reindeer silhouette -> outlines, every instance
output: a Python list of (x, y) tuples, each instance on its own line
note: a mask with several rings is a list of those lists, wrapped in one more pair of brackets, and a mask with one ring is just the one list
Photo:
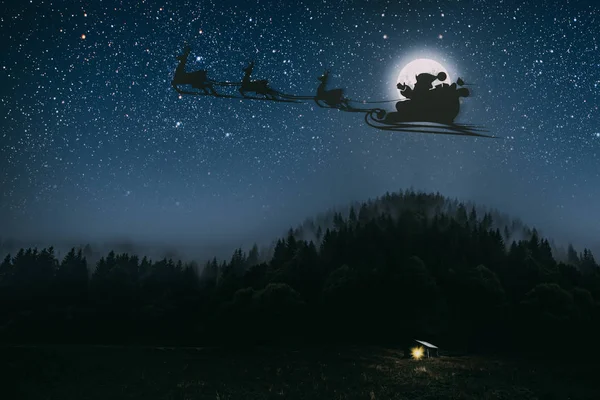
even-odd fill
[(268, 80), (259, 80), (251, 81), (250, 79), (254, 66), (254, 61), (252, 61), (247, 67), (243, 69), (244, 75), (239, 91), (242, 96), (245, 97), (247, 92), (252, 92), (263, 95), (268, 99), (274, 99), (278, 92), (268, 86)]
[(207, 77), (207, 70), (200, 70), (192, 72), (186, 72), (185, 70), (188, 57), (191, 51), (190, 46), (186, 46), (183, 54), (177, 57), (179, 63), (176, 69), (173, 79), (171, 83), (174, 88), (178, 85), (190, 84), (193, 88), (202, 90), (206, 94), (219, 95), (214, 89)]
[(317, 93), (314, 99), (317, 105), (321, 107), (326, 107), (320, 103), (322, 102), (331, 108), (349, 108), (348, 99), (344, 98), (343, 89), (339, 88), (338, 89), (326, 90), (326, 86), (328, 82), (329, 72), (331, 71), (326, 70), (323, 75), (317, 78), (321, 82), (317, 89)]

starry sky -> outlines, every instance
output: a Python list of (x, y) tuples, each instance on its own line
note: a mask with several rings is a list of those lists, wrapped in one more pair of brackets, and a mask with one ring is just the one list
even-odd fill
[[(21, 0), (0, 2), (4, 11), (0, 20), (0, 236), (29, 240), (80, 242), (117, 239), (168, 244), (241, 244), (274, 237), (291, 225), (331, 207), (411, 187), (484, 204), (520, 218), (555, 239), (593, 248), (600, 248), (600, 49), (600, 5), (595, 1), (349, 1), (105, 0), (83, 1)], [(187, 71), (203, 69), (216, 81), (240, 81), (247, 61), (255, 60), (253, 79), (267, 79), (274, 88), (289, 94), (312, 95), (325, 68), (331, 69), (329, 88), (342, 87), (351, 99), (380, 100), (397, 98), (396, 78), (402, 67), (415, 58), (429, 57), (443, 64), (453, 76), (475, 84), (456, 122), (483, 125), (502, 140), (456, 136), (385, 132), (368, 127), (360, 114), (320, 108), (313, 103), (291, 104), (177, 95), (170, 83), (185, 41), (192, 47)]]

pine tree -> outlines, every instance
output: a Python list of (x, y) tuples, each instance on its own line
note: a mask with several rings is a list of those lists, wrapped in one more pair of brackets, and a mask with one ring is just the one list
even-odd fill
[(354, 224), (358, 221), (357, 218), (357, 216), (354, 208), (353, 205), (350, 209), (349, 216), (349, 223), (350, 221), (353, 225)]
[(316, 237), (317, 241), (320, 241), (323, 235), (323, 232), (321, 226), (319, 225), (317, 230), (316, 233)]
[(471, 227), (475, 227), (477, 222), (477, 215), (474, 205), (471, 209), (469, 216), (469, 224)]
[(504, 238), (507, 243), (508, 241), (511, 237), (510, 231), (507, 225), (505, 225), (504, 228)]
[(359, 224), (364, 225), (369, 221), (369, 211), (366, 203), (362, 203), (362, 204), (359, 210), (358, 216), (358, 220)]
[(577, 252), (574, 248), (572, 244), (568, 244), (567, 257), (567, 262), (572, 265), (577, 266), (579, 266), (580, 262), (580, 260)]
[(7, 280), (10, 276), (12, 268), (12, 260), (10, 254), (7, 254), (0, 266), (0, 282), (3, 278)]
[(484, 230), (488, 230), (492, 228), (493, 223), (493, 219), (491, 213), (485, 213), (481, 223)]
[(200, 275), (200, 283), (203, 288), (210, 291), (216, 287), (219, 274), (219, 270), (218, 263), (216, 257), (207, 262), (205, 266)]
[(254, 244), (248, 254), (247, 261), (246, 259), (247, 268), (249, 268), (259, 263), (259, 252), (257, 244)]
[(339, 230), (343, 228), (345, 224), (344, 221), (344, 220), (341, 214), (336, 212), (334, 215), (333, 222), (334, 228), (335, 230)]
[(463, 203), (460, 203), (456, 212), (456, 219), (459, 224), (464, 225), (468, 222), (467, 212), (465, 207)]
[(83, 301), (87, 295), (88, 283), (88, 274), (87, 263), (82, 254), (81, 248), (76, 254), (74, 247), (67, 254), (58, 268), (55, 277), (57, 294), (61, 296), (63, 302), (69, 304), (79, 303)]
[(592, 253), (589, 249), (585, 248), (580, 258), (580, 268), (583, 273), (588, 274), (592, 273), (597, 272), (598, 266)]
[(286, 248), (285, 257), (286, 260), (291, 260), (295, 255), (298, 248), (298, 243), (296, 239), (293, 234), (288, 234), (285, 245)]

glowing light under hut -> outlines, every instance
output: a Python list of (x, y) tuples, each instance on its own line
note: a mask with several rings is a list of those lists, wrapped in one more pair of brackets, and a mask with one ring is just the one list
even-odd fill
[(419, 346), (411, 349), (411, 354), (413, 359), (417, 360), (421, 359), (424, 355), (424, 348), (420, 346)]

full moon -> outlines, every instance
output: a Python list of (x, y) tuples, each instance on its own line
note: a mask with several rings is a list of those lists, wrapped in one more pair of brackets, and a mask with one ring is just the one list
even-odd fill
[[(421, 73), (429, 73), (436, 75), (440, 72), (446, 73), (447, 78), (443, 82), (450, 84), (451, 82), (451, 77), (445, 67), (438, 62), (432, 59), (420, 58), (421, 59), (416, 59), (408, 63), (400, 72), (397, 79), (397, 83), (404, 83), (414, 88), (416, 81), (416, 76)], [(441, 83), (438, 79), (433, 84), (434, 86)], [(401, 97), (405, 97), (400, 94)]]

